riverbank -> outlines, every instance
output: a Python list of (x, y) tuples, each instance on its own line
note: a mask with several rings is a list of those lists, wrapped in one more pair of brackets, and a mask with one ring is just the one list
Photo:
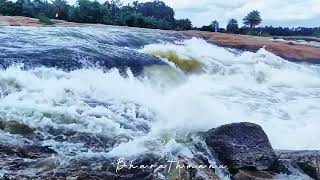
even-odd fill
[[(276, 40), (270, 37), (260, 37), (247, 35), (243, 35), (222, 33), (211, 32), (197, 31), (192, 30), (182, 32), (182, 34), (188, 37), (197, 37), (202, 38), (211, 43), (221, 46), (233, 48), (241, 50), (246, 50), (255, 52), (264, 47), (268, 51), (285, 59), (291, 61), (297, 62), (320, 63), (320, 48), (315, 46), (303, 44), (296, 44), (289, 41), (285, 41), (288, 38), (292, 41), (292, 38), (288, 37), (281, 37), (284, 41)], [(26, 17), (16, 16), (0, 16), (0, 26), (20, 26), (43, 27), (47, 25), (42, 24), (38, 19)], [(54, 24), (53, 26), (61, 26), (68, 27), (73, 26), (88, 26), (88, 24), (84, 24), (62, 21), (64, 20), (52, 20)], [(103, 27), (105, 25), (99, 25), (99, 27)], [(314, 40), (311, 36), (310, 38)]]
[[(40, 22), (39, 19), (27, 17), (19, 16), (1, 16), (0, 14), (0, 26), (17, 26), (36, 27), (43, 27), (48, 26)], [(53, 20), (51, 21), (55, 24), (49, 26), (79, 26), (86, 25), (84, 24), (69, 22), (61, 20)]]
[(45, 26), (41, 23), (40, 23), (38, 19), (26, 17), (16, 16), (0, 16), (0, 26), (34, 26), (36, 27)]
[(184, 32), (187, 36), (193, 36), (205, 39), (207, 41), (221, 46), (256, 52), (261, 48), (265, 47), (266, 50), (272, 53), (290, 61), (304, 62), (315, 63), (320, 63), (320, 48), (309, 45), (295, 44), (285, 41), (276, 41), (270, 37), (261, 37), (245, 35), (232, 34), (211, 32), (195, 31), (188, 31)]

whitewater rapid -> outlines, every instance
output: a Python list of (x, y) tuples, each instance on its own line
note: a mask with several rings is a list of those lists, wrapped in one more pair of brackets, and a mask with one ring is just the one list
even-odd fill
[[(188, 148), (187, 137), (192, 133), (205, 131), (223, 124), (245, 121), (261, 125), (269, 137), (272, 145), (276, 149), (304, 150), (309, 149), (320, 149), (320, 145), (317, 141), (320, 137), (319, 127), (320, 99), (320, 67), (316, 65), (291, 63), (262, 49), (256, 53), (248, 52), (236, 52), (210, 44), (200, 39), (195, 38), (172, 43), (158, 43), (146, 45), (135, 50), (141, 53), (150, 54), (154, 52), (173, 52), (182, 58), (197, 60), (201, 64), (202, 72), (186, 73), (167, 60), (161, 59), (170, 66), (157, 65), (152, 67), (145, 67), (144, 73), (140, 76), (135, 76), (127, 69), (127, 76), (123, 76), (116, 68), (106, 71), (98, 67), (90, 67), (69, 71), (46, 67), (37, 67), (30, 69), (23, 68), (23, 64), (14, 64), (7, 68), (0, 71), (0, 117), (4, 119), (14, 119), (35, 128), (43, 128), (47, 126), (70, 129), (80, 132), (106, 135), (115, 141), (104, 154), (108, 156), (127, 156), (139, 154), (145, 152), (154, 152), (162, 155), (167, 153), (174, 154), (183, 153), (192, 157), (192, 149)], [(50, 146), (62, 154), (68, 155), (72, 152), (77, 154), (88, 153), (83, 145), (56, 141), (49, 138), (44, 140), (40, 143)]]

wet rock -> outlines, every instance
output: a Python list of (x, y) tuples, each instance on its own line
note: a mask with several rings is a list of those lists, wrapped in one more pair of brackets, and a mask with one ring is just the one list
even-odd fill
[(113, 179), (126, 180), (134, 180), (138, 179), (145, 180), (152, 180), (157, 179), (152, 175), (154, 174), (146, 173), (135, 174), (125, 175), (120, 175), (113, 172), (109, 172), (98, 170), (88, 169), (82, 168), (84, 169), (69, 169), (59, 170), (54, 173), (52, 172), (48, 172), (50, 173), (41, 176), (41, 178), (46, 179), (62, 179), (83, 180), (87, 180), (91, 179), (98, 180), (109, 180)]
[(294, 175), (298, 177), (305, 177), (305, 179), (312, 179), (307, 175), (306, 175), (304, 171), (300, 168), (294, 160), (286, 159), (279, 159), (278, 162), (273, 170), (275, 173), (279, 174), (290, 175)]
[(315, 179), (320, 179), (320, 151), (281, 151), (277, 150), (276, 153), (280, 161), (281, 160), (290, 160), (297, 164), (298, 165), (300, 169), (302, 169), (304, 173)]
[(45, 169), (53, 169), (49, 167), (52, 163), (49, 166), (50, 159), (54, 157), (53, 155), (57, 153), (46, 146), (42, 146), (30, 144), (14, 144), (0, 143), (0, 166), (3, 172), (6, 172), (5, 177), (8, 179), (35, 179), (28, 177), (44, 170)]
[[(84, 148), (89, 149), (93, 151), (100, 152), (108, 151), (122, 138), (121, 136), (113, 137), (107, 134), (106, 135), (100, 134), (82, 132), (78, 132), (74, 130), (66, 128), (61, 127), (57, 128), (49, 126), (42, 128), (37, 129), (43, 133), (35, 133), (36, 135), (33, 139), (37, 141), (41, 141), (44, 139), (48, 140), (51, 139), (58, 142), (66, 142), (76, 144), (74, 143), (79, 143), (83, 144)], [(129, 141), (128, 138), (125, 138), (126, 141)]]
[(168, 179), (177, 180), (208, 180), (206, 179), (215, 180), (219, 180), (219, 178), (215, 173), (215, 169), (211, 167), (210, 166), (209, 162), (204, 160), (204, 159), (196, 157), (191, 159), (187, 157), (183, 156), (180, 155), (177, 160), (177, 162), (172, 165), (172, 168), (168, 175), (167, 174)]
[[(150, 153), (146, 153), (148, 154), (143, 154), (136, 157), (128, 158), (129, 159), (125, 160), (128, 167), (122, 169), (116, 173), (119, 177), (123, 178), (136, 179), (154, 179), (159, 175), (156, 173), (157, 169), (156, 167), (152, 168), (151, 165), (155, 165), (158, 166), (162, 164), (165, 165), (166, 161), (161, 157), (157, 155)], [(108, 168), (110, 172), (116, 172), (115, 164), (111, 164)], [(137, 167), (135, 168), (127, 168), (131, 166), (132, 167)], [(140, 168), (144, 166), (148, 167), (146, 168)], [(162, 169), (158, 171), (162, 173)], [(117, 161), (118, 163), (118, 158)]]
[(298, 165), (293, 161), (288, 159), (279, 159), (277, 164), (276, 167), (275, 171), (278, 173), (287, 174), (285, 175), (290, 175), (294, 173), (293, 170), (296, 169), (300, 169)]
[(253, 171), (245, 170), (241, 170), (234, 176), (234, 180), (272, 180), (277, 178), (273, 175), (267, 172), (261, 171)]
[(3, 130), (10, 133), (14, 134), (27, 135), (32, 134), (34, 131), (34, 129), (26, 125), (16, 121), (8, 121), (2, 124), (4, 125), (1, 126), (4, 126)]
[(9, 156), (13, 158), (26, 158), (31, 159), (42, 158), (52, 156), (52, 154), (56, 154), (56, 152), (46, 146), (28, 145), (14, 145), (4, 144), (0, 144), (0, 158)]
[(1, 119), (0, 120), (0, 128), (2, 131), (5, 127), (5, 121)]
[(237, 123), (225, 125), (219, 127), (208, 131), (205, 136), (205, 141), (208, 147), (217, 155), (217, 159), (221, 161), (222, 164), (228, 166), (231, 173), (235, 173), (239, 169), (253, 169), (261, 171), (269, 169), (277, 160), (275, 153), (271, 146), (271, 145), (267, 136), (261, 127), (255, 124), (249, 123)]
[(129, 167), (132, 161), (132, 166), (137, 168), (130, 168), (127, 167), (117, 171), (117, 165), (119, 158), (107, 158), (99, 157), (87, 158), (75, 159), (65, 166), (57, 168), (53, 173), (53, 171), (49, 171), (40, 175), (41, 179), (66, 179), (85, 180), (89, 179), (102, 180), (118, 179), (125, 180), (137, 180), (135, 179), (144, 180), (151, 180), (158, 179), (158, 173), (152, 168), (138, 168), (142, 165), (163, 164), (163, 159), (156, 155), (152, 154), (144, 154), (137, 157), (129, 157), (123, 160)]

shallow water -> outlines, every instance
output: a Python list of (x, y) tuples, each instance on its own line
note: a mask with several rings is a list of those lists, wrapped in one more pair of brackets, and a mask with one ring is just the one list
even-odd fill
[[(298, 64), (287, 61), (262, 49), (256, 53), (248, 52), (238, 52), (210, 44), (200, 39), (184, 39), (178, 33), (139, 29), (126, 29), (115, 27), (104, 29), (88, 28), (0, 28), (0, 60), (3, 68), (0, 72), (0, 119), (17, 121), (36, 129), (36, 136), (24, 137), (0, 131), (0, 137), (10, 143), (22, 143), (23, 139), (48, 146), (58, 152), (58, 159), (62, 162), (81, 157), (109, 157), (132, 156), (151, 151), (162, 156), (183, 154), (191, 158), (195, 154), (194, 141), (201, 143), (196, 134), (227, 123), (246, 121), (261, 125), (266, 132), (274, 148), (296, 150), (320, 149), (319, 115), (320, 111), (320, 67), (312, 64)], [(186, 60), (191, 59), (201, 64), (201, 71), (192, 72), (181, 69), (168, 59), (152, 55), (159, 53), (174, 53), (176, 57)], [(189, 142), (191, 136), (194, 142)]]

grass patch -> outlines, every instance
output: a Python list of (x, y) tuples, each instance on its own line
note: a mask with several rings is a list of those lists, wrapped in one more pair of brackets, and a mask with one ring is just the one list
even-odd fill
[(46, 25), (53, 25), (54, 24), (51, 20), (51, 19), (47, 17), (47, 16), (43, 14), (39, 14), (37, 17), (39, 21), (40, 22)]

